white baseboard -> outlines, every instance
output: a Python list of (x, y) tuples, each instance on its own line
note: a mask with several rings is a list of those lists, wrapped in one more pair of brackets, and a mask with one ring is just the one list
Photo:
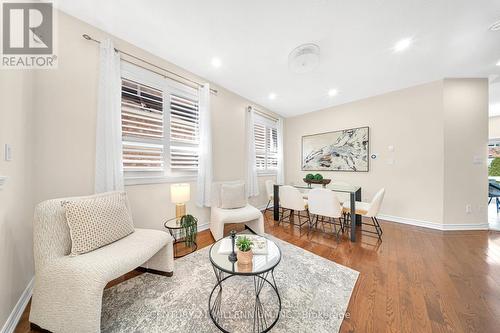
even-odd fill
[(2, 329), (0, 333), (13, 333), (32, 295), (34, 280), (34, 276), (28, 284), (14, 308), (9, 316)]
[(489, 230), (489, 223), (473, 224), (443, 224), (422, 220), (400, 217), (388, 215), (381, 214), (377, 217), (382, 220), (421, 227), (427, 228), (444, 231), (455, 231), (478, 230)]
[(198, 232), (199, 232), (209, 229), (209, 223), (205, 223), (203, 224), (199, 224), (197, 227)]

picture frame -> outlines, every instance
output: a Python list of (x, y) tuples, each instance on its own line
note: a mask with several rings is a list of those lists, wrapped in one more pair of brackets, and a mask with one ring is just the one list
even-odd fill
[(330, 171), (353, 172), (369, 172), (370, 161), (370, 130), (368, 126), (352, 128), (301, 136), (301, 171)]

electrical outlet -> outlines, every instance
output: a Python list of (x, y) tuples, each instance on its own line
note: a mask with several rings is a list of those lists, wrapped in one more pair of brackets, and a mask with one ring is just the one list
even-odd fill
[(472, 205), (470, 204), (466, 204), (465, 212), (468, 214), (471, 214), (472, 212)]
[(11, 161), (12, 159), (12, 146), (9, 144), (5, 144), (4, 153), (4, 157), (5, 161)]

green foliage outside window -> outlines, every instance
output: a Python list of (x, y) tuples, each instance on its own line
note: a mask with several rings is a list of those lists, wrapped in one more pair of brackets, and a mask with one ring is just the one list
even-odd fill
[(488, 174), (492, 177), (500, 177), (500, 158), (498, 157), (492, 161), (490, 165)]

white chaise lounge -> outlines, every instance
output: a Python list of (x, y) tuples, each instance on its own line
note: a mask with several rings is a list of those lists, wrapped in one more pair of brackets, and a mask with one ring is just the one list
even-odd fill
[(29, 322), (43, 329), (59, 333), (91, 333), (100, 332), (101, 308), (103, 290), (107, 283), (140, 266), (150, 270), (171, 274), (174, 268), (173, 253), (173, 238), (167, 233), (159, 230), (137, 229), (129, 235), (117, 241), (93, 251), (75, 256), (69, 256), (71, 249), (71, 240), (62, 202), (76, 198), (50, 200), (40, 203), (36, 208), (33, 228), (34, 238), (35, 281)]

